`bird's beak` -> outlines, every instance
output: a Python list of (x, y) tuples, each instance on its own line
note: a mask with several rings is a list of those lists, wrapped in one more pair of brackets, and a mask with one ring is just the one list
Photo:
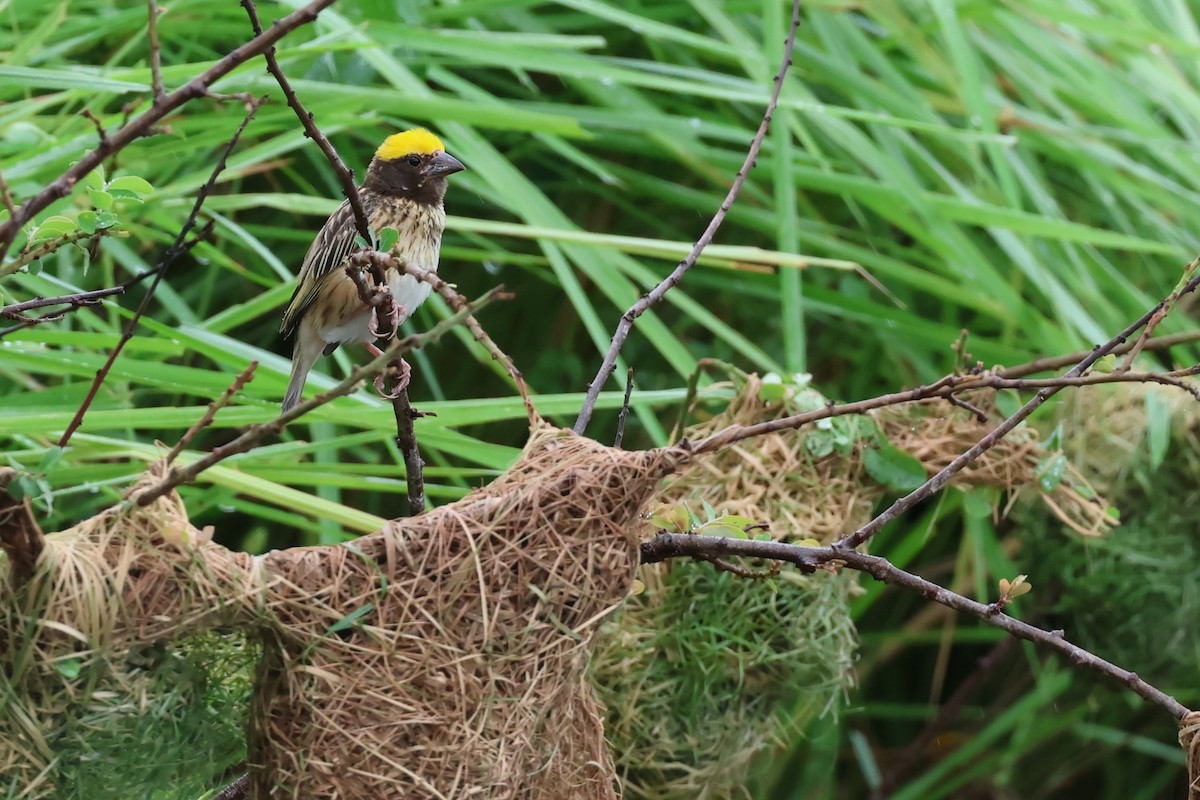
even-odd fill
[(426, 163), (425, 174), (429, 177), (436, 177), (449, 175), (466, 169), (465, 165), (454, 157), (444, 152), (438, 152)]

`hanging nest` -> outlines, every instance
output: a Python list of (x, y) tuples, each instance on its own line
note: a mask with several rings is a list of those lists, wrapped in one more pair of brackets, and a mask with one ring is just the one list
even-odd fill
[[(608, 712), (606, 725), (627, 797), (652, 799), (752, 797), (756, 781), (771, 782), (772, 759), (768, 756), (817, 715), (832, 707), (838, 695), (851, 686), (856, 635), (847, 604), (858, 588), (855, 574), (783, 570), (755, 584), (709, 565), (664, 563), (642, 566), (638, 575), (644, 587), (601, 632), (592, 676)], [(693, 529), (703, 532), (706, 503), (718, 517), (733, 515), (766, 524), (776, 541), (815, 540), (825, 545), (865, 523), (886, 489), (868, 473), (865, 454), (881, 434), (891, 445), (919, 459), (927, 475), (934, 473), (985, 435), (995, 425), (943, 403), (888, 408), (865, 417), (848, 417), (743, 441), (713, 456), (694, 460), (682, 474), (664, 479), (655, 497), (667, 518), (684, 506), (693, 517)], [(1039, 490), (1039, 467), (1049, 455), (1032, 429), (1018, 429), (956, 478), (957, 485), (995, 487), (1015, 494), (1032, 487), (1071, 529), (1095, 534), (1113, 522), (1082, 476), (1067, 465), (1051, 493)], [(767, 392), (758, 376), (735, 373), (730, 386), (736, 394), (724, 412), (687, 430), (688, 439), (699, 440), (731, 424), (747, 425), (825, 406), (826, 399), (803, 385)], [(991, 413), (986, 396), (971, 401)], [(643, 525), (644, 536), (653, 535), (656, 526)]]
[[(55, 666), (79, 658), (92, 676), (149, 644), (172, 647), (215, 629), (244, 631), (260, 651), (248, 740), (252, 798), (457, 798), (583, 800), (616, 798), (615, 776), (595, 701), (583, 672), (599, 622), (630, 592), (637, 560), (637, 521), (657, 482), (687, 456), (683, 451), (624, 452), (539, 424), (518, 463), (495, 483), (457, 502), (341, 546), (290, 549), (256, 557), (227, 551), (191, 527), (175, 494), (141, 508), (129, 503), (48, 538), (29, 576), (15, 583), (11, 569), (0, 574), (0, 657), (6, 682), (0, 708), (0, 759), (6, 779), (35, 799), (79, 794), (101, 798), (106, 787), (75, 785), (51, 744), (62, 721), (96, 707), (95, 687), (122, 699), (107, 715), (135, 714), (136, 687), (123, 686), (111, 669), (82, 686)], [(116, 784), (112, 796), (131, 797), (129, 784)]]

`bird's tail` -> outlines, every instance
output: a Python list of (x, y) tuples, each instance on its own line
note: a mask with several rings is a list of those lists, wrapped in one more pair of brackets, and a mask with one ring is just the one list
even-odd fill
[(314, 331), (302, 323), (297, 330), (289, 382), (281, 408), (281, 413), (286, 412), (300, 401), (308, 373), (322, 352), (323, 343)]

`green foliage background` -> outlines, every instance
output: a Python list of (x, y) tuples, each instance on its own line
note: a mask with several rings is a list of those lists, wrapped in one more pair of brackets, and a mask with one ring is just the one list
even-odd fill
[[(663, 307), (643, 318), (623, 357), (639, 371), (629, 445), (662, 444), (697, 358), (722, 357), (747, 370), (810, 371), (829, 397), (855, 399), (938, 377), (954, 364), (948, 346), (968, 327), (970, 352), (985, 364), (1010, 363), (1101, 342), (1164, 295), (1200, 245), (1193, 222), (1200, 216), (1200, 25), (1187, 0), (875, 0), (860, 4), (806, 1), (792, 70), (764, 153), (715, 245)], [(526, 373), (544, 415), (569, 424), (619, 314), (679, 259), (719, 204), (761, 115), (786, 32), (788, 5), (779, 0), (344, 1), (283, 41), (278, 54), (298, 93), (350, 165), (360, 171), (383, 136), (416, 123), (435, 129), (470, 170), (453, 178), (442, 273), (470, 295), (503, 281), (519, 299), (487, 311), (482, 322)], [(174, 267), (67, 453), (50, 468), (38, 468), (145, 290), (60, 322), (7, 335), (0, 346), (0, 449), (45, 484), (40, 507), (51, 530), (108, 505), (253, 358), (262, 362), (256, 379), (197, 444), (201, 451), (274, 414), (286, 380), (288, 346), (275, 333), (297, 263), (339, 193), (333, 174), (300, 129), (259, 59), (218, 83), (218, 91), (270, 94), (201, 215), (217, 233)], [(1181, 793), (1183, 771), (1168, 719), (1028, 649), (1017, 648), (896, 787), (892, 797), (1168, 797)], [(0, 169), (19, 202), (97, 142), (84, 108), (116, 126), (128, 102), (144, 109), (150, 80), (145, 5), (133, 2), (0, 3)], [(212, 469), (183, 493), (196, 525), (213, 524), (222, 542), (248, 550), (347, 539), (403, 512), (403, 473), (390, 440), (391, 411), (365, 391), (317, 411), (274, 443)], [(852, 608), (864, 639), (858, 691), (781, 756), (773, 798), (863, 797), (999, 636), (991, 630), (926, 611), (923, 603), (868, 585)], [(157, 262), (243, 113), (239, 103), (197, 100), (122, 154), (106, 176), (139, 175), (156, 187), (145, 203), (117, 201), (124, 236), (107, 236), (93, 261), (71, 246), (0, 283), (0, 303), (111, 285)], [(880, 536), (875, 550), (974, 596), (991, 599), (996, 578), (1027, 572), (1036, 590), (1018, 609), (1072, 632), (1095, 606), (1070, 602), (1055, 610), (1057, 572), (1091, 553), (1037, 518), (997, 523), (990, 498), (951, 492)], [(416, 356), (415, 402), (438, 415), (418, 423), (431, 499), (447, 502), (504, 470), (522, 440), (522, 407), (489, 358), (464, 334)], [(166, 0), (160, 30), (167, 88), (179, 86), (250, 35), (238, 4)], [(1152, 619), (1185, 577), (1137, 576), (1138, 559), (1124, 562), (1099, 599)], [(1197, 703), (1195, 660), (1153, 658), (1159, 680), (1185, 703)], [(1149, 513), (1178, 499), (1148, 477), (1131, 503)], [(610, 438), (621, 389), (614, 381), (591, 431)], [(90, 203), (83, 188), (45, 213), (74, 217)], [(416, 330), (449, 313), (436, 298), (414, 316)], [(1054, 560), (1030, 562), (1021, 543), (1045, 539)], [(259, 8), (268, 22), (301, 5), (292, 0)], [(357, 354), (340, 352), (320, 367), (337, 376)], [(1161, 332), (1193, 327), (1186, 314), (1174, 315)], [(1194, 521), (1174, 519), (1178, 532), (1194, 545)], [(1195, 474), (1167, 456), (1185, 486)], [(1152, 579), (1158, 591), (1121, 594)]]

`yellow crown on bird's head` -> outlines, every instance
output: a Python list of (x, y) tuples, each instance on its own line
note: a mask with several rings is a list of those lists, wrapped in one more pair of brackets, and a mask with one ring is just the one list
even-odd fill
[(444, 146), (441, 140), (434, 134), (423, 128), (415, 128), (392, 135), (385, 139), (374, 155), (384, 161), (395, 160), (412, 154), (421, 155), (429, 155), (436, 151), (444, 151)]

